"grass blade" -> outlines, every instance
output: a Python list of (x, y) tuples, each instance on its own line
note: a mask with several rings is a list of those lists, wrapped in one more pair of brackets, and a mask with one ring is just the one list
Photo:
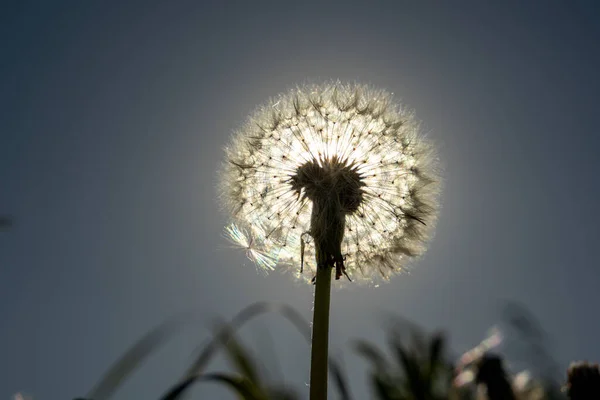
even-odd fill
[(96, 385), (88, 394), (85, 398), (96, 400), (104, 400), (108, 399), (127, 377), (131, 375), (150, 354), (163, 344), (171, 336), (183, 326), (184, 318), (178, 317), (165, 322), (148, 333), (137, 342), (113, 365)]

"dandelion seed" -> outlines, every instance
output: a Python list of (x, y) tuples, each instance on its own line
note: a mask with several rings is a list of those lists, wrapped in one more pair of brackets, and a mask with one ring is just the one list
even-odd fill
[(270, 254), (263, 253), (259, 249), (255, 248), (255, 243), (254, 239), (250, 238), (245, 230), (241, 229), (233, 223), (225, 228), (226, 232), (226, 237), (230, 239), (234, 244), (245, 249), (246, 249), (246, 256), (260, 268), (264, 270), (273, 270), (277, 263), (277, 257)]
[[(226, 162), (221, 172), (221, 194), (237, 226), (248, 234), (246, 240), (253, 241), (253, 250), (247, 254), (259, 267), (271, 269), (276, 265), (287, 266), (298, 276), (301, 262), (314, 275), (317, 265), (336, 266), (336, 279), (346, 273), (352, 280), (369, 281), (378, 276), (385, 280), (404, 269), (410, 258), (422, 254), (436, 219), (439, 181), (435, 154), (430, 144), (422, 137), (419, 124), (412, 113), (394, 104), (389, 93), (358, 84), (348, 85), (332, 83), (319, 86), (303, 86), (282, 95), (257, 110), (234, 136), (226, 150)], [(247, 248), (234, 231), (228, 230), (228, 235), (243, 247)], [(309, 233), (313, 240), (302, 248), (304, 233)]]

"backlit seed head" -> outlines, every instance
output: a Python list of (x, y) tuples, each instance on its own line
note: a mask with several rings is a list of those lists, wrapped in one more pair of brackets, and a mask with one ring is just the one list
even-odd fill
[(435, 152), (420, 131), (420, 126), (413, 113), (395, 104), (387, 92), (356, 84), (329, 83), (322, 85), (302, 86), (283, 94), (257, 109), (234, 135), (226, 149), (226, 161), (221, 169), (220, 184), (221, 199), (233, 219), (226, 231), (231, 240), (247, 250), (247, 254), (259, 267), (269, 269), (284, 268), (309, 281), (313, 274), (298, 274), (302, 257), (306, 269), (316, 272), (316, 248), (326, 246), (329, 241), (340, 249), (347, 273), (353, 280), (369, 282), (378, 277), (385, 279), (405, 269), (410, 258), (421, 255), (433, 230), (437, 214), (440, 182)]

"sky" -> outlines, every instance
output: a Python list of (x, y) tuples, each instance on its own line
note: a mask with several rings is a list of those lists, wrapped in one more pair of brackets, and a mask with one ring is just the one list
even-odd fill
[[(310, 320), (313, 288), (277, 272), (264, 276), (222, 236), (227, 219), (217, 199), (218, 172), (230, 135), (256, 106), (300, 83), (336, 80), (365, 83), (388, 90), (414, 110), (438, 148), (445, 178), (436, 234), (425, 256), (416, 262), (410, 275), (399, 276), (377, 288), (350, 285), (332, 292), (330, 350), (341, 358), (357, 399), (368, 395), (363, 362), (351, 350), (352, 341), (361, 337), (385, 347), (384, 325), (388, 311), (408, 318), (428, 330), (446, 329), (453, 352), (459, 353), (478, 344), (501, 317), (502, 306), (511, 301), (522, 303), (536, 316), (547, 333), (553, 356), (564, 369), (572, 359), (600, 360), (600, 328), (595, 311), (600, 302), (598, 256), (600, 213), (598, 110), (600, 102), (600, 10), (593, 1), (413, 2), (290, 2), (148, 1), (4, 1), (0, 9), (0, 214), (14, 217), (13, 228), (0, 232), (0, 398), (6, 399), (21, 391), (39, 399), (67, 399), (85, 395), (124, 351), (152, 327), (181, 312), (194, 312), (194, 320), (142, 366), (115, 395), (115, 399), (158, 398), (185, 370), (199, 346), (207, 341), (212, 317), (230, 318), (247, 305), (260, 301), (290, 304)], [(292, 386), (306, 398), (310, 348), (293, 328), (278, 316), (266, 316), (249, 323), (238, 334), (260, 356), (271, 379)], [(222, 387), (210, 383), (193, 389), (199, 398), (235, 398)], [(217, 359), (214, 370), (228, 367)]]

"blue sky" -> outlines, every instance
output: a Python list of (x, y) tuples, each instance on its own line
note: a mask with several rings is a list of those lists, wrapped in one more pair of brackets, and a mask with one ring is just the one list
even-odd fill
[[(598, 260), (600, 143), (597, 120), (600, 101), (600, 12), (594, 2), (571, 1), (523, 2), (284, 2), (141, 1), (117, 2), (60, 2), (8, 1), (0, 8), (0, 213), (15, 217), (13, 229), (0, 233), (0, 399), (22, 391), (42, 400), (84, 396), (119, 355), (153, 326), (182, 311), (195, 310), (200, 317), (143, 366), (114, 398), (156, 398), (185, 370), (195, 349), (210, 336), (204, 328), (212, 316), (229, 317), (255, 301), (286, 302), (310, 319), (313, 288), (276, 273), (265, 277), (221, 236), (226, 220), (216, 198), (217, 174), (227, 139), (257, 105), (298, 83), (330, 80), (357, 81), (385, 88), (416, 111), (430, 137), (437, 143), (444, 170), (444, 190), (437, 232), (428, 252), (410, 273), (377, 288), (353, 287), (332, 292), (331, 350), (341, 354), (358, 399), (367, 393), (361, 360), (350, 352), (350, 340), (362, 337), (383, 345), (383, 311), (406, 316), (429, 329), (446, 328), (456, 353), (477, 344), (499, 318), (502, 304), (511, 299), (527, 305), (550, 335), (552, 353), (564, 368), (571, 359), (600, 360), (600, 325), (591, 311), (600, 303)], [(274, 380), (285, 381), (306, 395), (309, 350), (300, 335), (277, 317), (265, 317), (246, 326), (240, 334), (255, 349), (262, 352)], [(198, 397), (235, 398), (218, 386), (197, 387)]]

